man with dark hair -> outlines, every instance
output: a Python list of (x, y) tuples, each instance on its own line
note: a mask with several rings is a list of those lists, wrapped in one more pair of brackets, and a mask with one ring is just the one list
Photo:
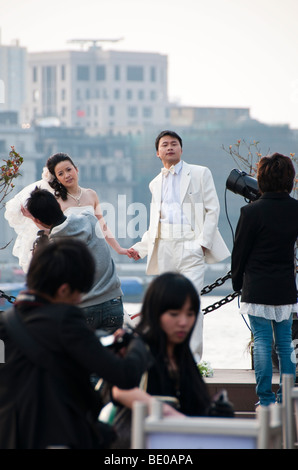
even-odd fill
[(142, 341), (136, 337), (131, 340), (124, 359), (103, 347), (96, 336), (87, 325), (81, 310), (74, 305), (80, 301), (81, 293), (89, 290), (92, 285), (95, 268), (93, 257), (84, 243), (73, 239), (68, 239), (53, 242), (36, 250), (31, 262), (27, 276), (27, 290), (19, 295), (13, 307), (0, 315), (0, 337), (5, 346), (5, 363), (0, 364), (0, 449), (43, 449), (57, 447), (76, 449), (104, 448), (109, 431), (105, 426), (99, 426), (97, 419), (102, 403), (91, 385), (90, 377), (93, 373), (110, 383), (125, 389), (133, 388), (138, 385), (142, 374), (147, 367), (147, 351)]
[(31, 194), (27, 202), (26, 207), (32, 216), (35, 223), (44, 227), (50, 230), (49, 239), (54, 240), (62, 238), (74, 238), (83, 241), (88, 247), (92, 253), (96, 264), (94, 283), (90, 291), (83, 296), (80, 306), (83, 308), (87, 321), (93, 329), (103, 329), (112, 333), (123, 326), (123, 315), (122, 292), (119, 278), (116, 272), (116, 268), (111, 256), (109, 248), (100, 227), (99, 221), (87, 208), (82, 210), (79, 214), (71, 213), (66, 217), (62, 211), (59, 204), (53, 194), (46, 190), (36, 188)]
[[(147, 256), (147, 273), (152, 275), (161, 274), (167, 271), (179, 272), (189, 278), (195, 286), (199, 294), (203, 288), (205, 263), (216, 263), (228, 257), (230, 253), (217, 228), (220, 207), (211, 172), (208, 168), (197, 165), (191, 165), (181, 160), (182, 152), (182, 139), (176, 132), (169, 130), (164, 130), (157, 137), (155, 143), (157, 157), (162, 161), (163, 167), (160, 174), (150, 182), (149, 187), (152, 194), (152, 200), (150, 214), (150, 224), (141, 241), (135, 244), (131, 249), (130, 253), (135, 260)], [(198, 363), (202, 356), (202, 340), (203, 316), (199, 315), (191, 340), (191, 347), (195, 358)]]

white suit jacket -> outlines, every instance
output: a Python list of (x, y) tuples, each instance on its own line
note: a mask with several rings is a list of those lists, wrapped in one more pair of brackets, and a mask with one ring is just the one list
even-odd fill
[[(220, 208), (216, 191), (211, 172), (207, 167), (192, 165), (183, 162), (180, 186), (180, 200), (184, 213), (188, 219), (195, 234), (194, 250), (196, 241), (200, 245), (206, 247), (205, 260), (208, 263), (216, 263), (231, 255), (217, 228)], [(152, 194), (152, 199), (150, 207), (150, 219), (149, 228), (144, 234), (141, 241), (137, 243), (133, 246), (139, 254), (141, 258), (147, 257), (147, 274), (159, 274), (157, 252), (157, 243), (161, 204), (162, 186), (162, 175), (161, 173), (150, 182), (149, 187)]]

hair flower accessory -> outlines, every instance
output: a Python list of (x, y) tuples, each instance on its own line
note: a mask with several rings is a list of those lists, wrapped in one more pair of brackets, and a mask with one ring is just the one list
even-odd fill
[(50, 183), (54, 180), (54, 176), (51, 173), (47, 167), (44, 167), (43, 169), (42, 176), (42, 180), (47, 181), (45, 182)]

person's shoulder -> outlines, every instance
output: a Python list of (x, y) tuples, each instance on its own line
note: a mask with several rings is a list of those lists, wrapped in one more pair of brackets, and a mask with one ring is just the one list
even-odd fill
[(96, 208), (99, 204), (99, 198), (96, 191), (90, 188), (82, 188), (82, 197), (81, 201), (84, 206), (90, 205), (91, 206), (96, 210)]
[(201, 172), (199, 173), (206, 171), (210, 171), (208, 167), (201, 165), (186, 163), (188, 162), (183, 161), (183, 165), (184, 169), (189, 170), (191, 170), (193, 172)]
[(82, 189), (85, 193), (90, 195), (93, 196), (97, 196), (97, 195), (96, 191), (90, 188), (82, 188)]
[(196, 178), (202, 181), (202, 180), (207, 182), (211, 179), (212, 181), (212, 173), (210, 169), (208, 167), (200, 165), (185, 163), (187, 162), (183, 162), (183, 170), (186, 175), (188, 173), (191, 177), (192, 178)]
[(263, 199), (257, 199), (257, 200), (250, 202), (241, 207), (240, 210), (241, 213), (247, 215), (253, 214), (257, 214), (260, 210), (262, 210), (263, 203)]
[(63, 318), (71, 316), (77, 317), (76, 316), (82, 317), (82, 310), (77, 306), (72, 304), (60, 303), (50, 303), (46, 305), (42, 306), (43, 314), (44, 315), (48, 314), (52, 319), (56, 319), (59, 322), (63, 321)]
[(90, 198), (90, 200), (94, 201), (98, 201), (98, 196), (96, 191), (90, 188), (83, 188), (83, 190), (88, 198)]
[(44, 309), (47, 309), (55, 311), (58, 307), (61, 311), (68, 313), (69, 312), (73, 312), (75, 313), (80, 312), (80, 308), (77, 306), (72, 304), (58, 303), (48, 303), (43, 306)]
[(298, 199), (294, 198), (296, 197), (290, 196), (289, 198), (293, 205), (294, 205), (298, 206)]
[(159, 182), (159, 180), (160, 182), (162, 178), (162, 174), (160, 173), (159, 173), (150, 181), (149, 186), (150, 190), (153, 185), (154, 187), (154, 184)]

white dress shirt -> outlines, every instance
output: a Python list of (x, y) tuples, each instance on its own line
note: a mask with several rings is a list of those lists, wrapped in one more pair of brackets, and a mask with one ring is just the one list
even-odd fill
[(179, 161), (174, 167), (175, 171), (174, 174), (170, 173), (166, 176), (163, 174), (161, 203), (160, 220), (161, 223), (174, 224), (189, 224), (188, 220), (182, 210), (180, 198), (180, 189), (181, 173), (183, 161)]

